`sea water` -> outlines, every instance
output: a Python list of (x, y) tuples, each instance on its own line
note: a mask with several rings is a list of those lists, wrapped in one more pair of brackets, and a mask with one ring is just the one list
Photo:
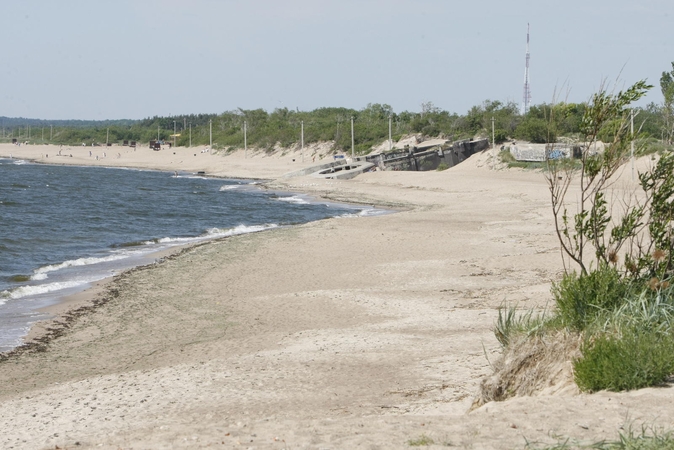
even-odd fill
[(266, 191), (252, 181), (215, 179), (193, 174), (90, 167), (54, 166), (28, 163), (24, 161), (0, 159), (0, 353), (20, 345), (31, 324), (48, 317), (38, 309), (57, 303), (63, 297), (85, 289), (93, 283), (128, 268), (153, 262), (152, 254), (175, 246), (216, 238), (309, 222), (330, 217), (374, 214), (377, 210), (340, 204), (313, 201), (299, 194)]

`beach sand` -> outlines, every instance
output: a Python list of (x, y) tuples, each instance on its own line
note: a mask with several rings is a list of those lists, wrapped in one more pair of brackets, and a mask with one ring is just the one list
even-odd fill
[(498, 307), (506, 302), (525, 308), (544, 308), (550, 300), (550, 285), (563, 271), (552, 223), (547, 188), (541, 172), (492, 169), (488, 151), (444, 172), (374, 172), (346, 181), (306, 178), (278, 179), (283, 174), (305, 166), (298, 152), (277, 156), (238, 152), (225, 157), (186, 148), (160, 151), (111, 147), (106, 152), (121, 157), (94, 161), (86, 147), (68, 149), (68, 156), (55, 157), (59, 147), (0, 145), (0, 156), (26, 157), (45, 162), (199, 171), (218, 176), (273, 179), (271, 188), (305, 192), (328, 199), (398, 208), (398, 213), (369, 217), (331, 219), (294, 227), (238, 236), (184, 249), (156, 264), (123, 273), (72, 303), (69, 309), (95, 301), (98, 306), (73, 314), (66, 328), (41, 351), (27, 352), (0, 362), (0, 448), (243, 448), (390, 449), (431, 442), (463, 448), (523, 448), (527, 442), (556, 443), (555, 435), (585, 441), (616, 439), (622, 427), (649, 425), (671, 427), (674, 416), (674, 392), (669, 386), (626, 393), (580, 394), (568, 386), (558, 392), (488, 404), (468, 412), (481, 379), (489, 374), (501, 351), (492, 331)]

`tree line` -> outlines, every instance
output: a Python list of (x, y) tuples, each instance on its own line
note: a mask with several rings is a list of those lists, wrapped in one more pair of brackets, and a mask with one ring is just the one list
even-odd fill
[[(364, 153), (389, 138), (389, 121), (394, 142), (404, 135), (420, 134), (426, 137), (456, 140), (480, 137), (494, 138), (497, 144), (509, 139), (524, 140), (536, 143), (552, 142), (563, 136), (572, 138), (580, 135), (580, 125), (588, 103), (544, 103), (532, 106), (525, 114), (521, 114), (517, 103), (486, 100), (482, 104), (474, 106), (463, 116), (443, 110), (429, 102), (421, 104), (421, 112), (394, 112), (391, 105), (372, 103), (359, 110), (339, 107), (324, 107), (306, 111), (278, 108), (270, 112), (263, 109), (238, 109), (217, 114), (196, 114), (146, 118), (141, 120), (95, 121), (51, 121), (0, 117), (4, 141), (15, 138), (25, 141), (70, 145), (120, 143), (124, 140), (146, 142), (156, 139), (175, 143), (180, 146), (210, 145), (211, 139), (215, 149), (234, 149), (244, 147), (244, 122), (248, 146), (268, 150), (277, 145), (285, 147), (300, 143), (302, 125), (305, 144), (323, 141), (333, 141), (335, 151), (349, 151), (351, 147), (351, 120), (353, 119), (355, 148), (357, 153)], [(664, 98), (663, 105), (652, 104), (635, 108), (635, 125), (641, 137), (656, 139), (671, 144), (674, 137), (674, 62), (671, 71), (662, 73), (660, 85)], [(610, 140), (611, 127), (607, 126), (601, 139)]]

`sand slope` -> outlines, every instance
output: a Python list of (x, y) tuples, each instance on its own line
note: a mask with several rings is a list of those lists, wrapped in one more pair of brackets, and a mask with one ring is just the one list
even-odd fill
[[(101, 306), (74, 321), (71, 328), (42, 352), (23, 354), (0, 363), (0, 447), (5, 448), (239, 448), (409, 448), (409, 442), (423, 438), (464, 448), (522, 448), (527, 441), (554, 442), (554, 434), (583, 439), (615, 438), (620, 427), (629, 423), (671, 425), (674, 418), (674, 394), (670, 388), (648, 389), (626, 394), (564, 395), (529, 397), (488, 404), (467, 414), (480, 380), (491, 372), (487, 358), (494, 360), (500, 352), (491, 330), (498, 306), (507, 301), (526, 307), (543, 307), (549, 300), (550, 281), (559, 277), (562, 268), (550, 217), (546, 186), (541, 173), (491, 170), (486, 153), (442, 173), (374, 172), (346, 181), (305, 178), (272, 183), (272, 187), (299, 190), (328, 198), (398, 206), (402, 212), (376, 217), (326, 220), (293, 228), (231, 238), (189, 249), (156, 265), (122, 274), (98, 293)], [(214, 162), (200, 167), (221, 175), (275, 177), (296, 167), (291, 156), (245, 161), (240, 154), (228, 157), (197, 154)], [(156, 154), (127, 163), (132, 166), (166, 168), (169, 162)]]

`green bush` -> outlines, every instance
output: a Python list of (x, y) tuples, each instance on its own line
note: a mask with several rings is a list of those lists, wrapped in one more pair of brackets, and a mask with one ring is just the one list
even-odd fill
[(450, 167), (445, 163), (443, 162), (439, 164), (436, 169), (438, 171), (443, 171), (448, 169)]
[(495, 145), (496, 144), (500, 144), (508, 140), (508, 131), (503, 129), (495, 129), (494, 132), (494, 136), (493, 136)]
[(556, 142), (556, 135), (549, 125), (544, 119), (532, 118), (525, 118), (517, 127), (514, 133), (517, 138), (527, 140), (534, 143), (541, 143)]
[(581, 348), (582, 357), (574, 362), (574, 371), (575, 381), (581, 390), (595, 391), (602, 390), (616, 391), (637, 389), (662, 383), (674, 372), (674, 339), (670, 333), (662, 333), (654, 329), (645, 329), (627, 328), (620, 337), (604, 334), (586, 342)]
[(624, 301), (629, 292), (629, 284), (613, 267), (604, 266), (579, 277), (576, 273), (566, 274), (559, 283), (553, 283), (552, 291), (561, 323), (570, 328), (581, 331), (603, 311), (612, 310), (620, 306)]

